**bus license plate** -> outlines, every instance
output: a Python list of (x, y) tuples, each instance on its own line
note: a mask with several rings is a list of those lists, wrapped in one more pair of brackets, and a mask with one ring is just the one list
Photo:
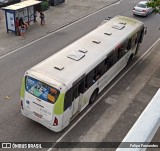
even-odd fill
[(41, 118), (44, 116), (42, 115), (41, 115), (35, 112), (33, 112), (36, 117)]

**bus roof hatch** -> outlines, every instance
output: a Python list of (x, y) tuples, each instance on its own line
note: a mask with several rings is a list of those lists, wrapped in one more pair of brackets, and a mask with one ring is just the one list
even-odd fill
[(76, 61), (78, 61), (84, 57), (85, 55), (86, 54), (80, 51), (72, 51), (67, 57)]
[(126, 26), (124, 24), (116, 23), (112, 25), (112, 29), (113, 28), (120, 30), (124, 28)]

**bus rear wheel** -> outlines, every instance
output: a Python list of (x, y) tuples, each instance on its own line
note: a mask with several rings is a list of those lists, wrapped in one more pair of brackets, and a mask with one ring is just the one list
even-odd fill
[(98, 90), (95, 90), (92, 94), (89, 101), (89, 104), (92, 104), (95, 100), (98, 94)]

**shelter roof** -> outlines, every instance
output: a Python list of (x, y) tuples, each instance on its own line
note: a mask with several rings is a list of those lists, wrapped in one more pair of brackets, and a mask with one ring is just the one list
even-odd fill
[(6, 7), (1, 8), (4, 10), (15, 10), (15, 11), (20, 9), (35, 5), (42, 3), (42, 1), (32, 0), (28, 0), (26, 1), (25, 1), (11, 5), (10, 5)]

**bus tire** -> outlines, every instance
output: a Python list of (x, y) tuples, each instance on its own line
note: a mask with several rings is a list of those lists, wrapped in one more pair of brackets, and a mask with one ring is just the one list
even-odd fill
[(98, 90), (96, 89), (92, 94), (89, 101), (89, 104), (92, 104), (95, 100), (98, 94)]

